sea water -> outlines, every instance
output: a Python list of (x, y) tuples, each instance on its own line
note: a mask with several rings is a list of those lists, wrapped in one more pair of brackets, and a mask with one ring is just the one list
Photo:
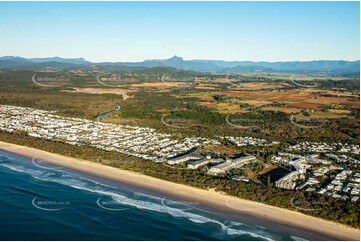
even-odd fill
[(124, 184), (109, 181), (45, 163), (6, 152), (0, 150), (0, 240), (295, 240), (300, 238), (274, 232), (261, 226), (247, 224), (233, 221), (221, 214), (201, 208), (196, 204), (179, 201), (159, 195), (149, 194), (141, 190), (132, 188)]

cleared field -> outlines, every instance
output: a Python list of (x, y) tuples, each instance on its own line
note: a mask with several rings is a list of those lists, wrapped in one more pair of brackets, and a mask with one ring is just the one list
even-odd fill
[(325, 105), (341, 103), (346, 101), (347, 100), (346, 98), (336, 97), (315, 97), (314, 99), (310, 99), (306, 101), (309, 103), (321, 104)]
[(225, 78), (212, 78), (212, 79), (205, 77), (198, 77), (194, 80), (197, 82), (205, 82), (210, 83), (208, 82), (219, 83), (229, 83), (230, 81), (229, 79)]
[(79, 93), (98, 94), (113, 94), (122, 95), (123, 97), (123, 101), (131, 97), (126, 93), (136, 92), (134, 91), (136, 90), (131, 90), (115, 88), (111, 88), (107, 89), (103, 88), (75, 88), (72, 90), (61, 90), (62, 92)]
[(357, 95), (353, 93), (348, 91), (332, 90), (323, 90), (319, 89), (307, 88), (308, 89), (303, 89), (302, 92), (307, 93), (321, 93), (335, 96), (344, 97), (353, 97), (358, 98), (358, 95)]
[(309, 109), (318, 110), (321, 109), (317, 106), (319, 105), (307, 103), (290, 103), (286, 105), (288, 106), (286, 107), (301, 109)]
[(239, 104), (222, 103), (218, 103), (213, 106), (214, 107), (215, 107), (218, 112), (224, 114), (229, 114), (244, 113), (249, 111), (247, 111), (242, 109)]
[(205, 103), (201, 103), (200, 106), (208, 107), (212, 107), (215, 106), (215, 103), (203, 102)]
[(146, 83), (137, 84), (133, 84), (130, 86), (135, 87), (139, 87), (152, 88), (163, 89), (167, 89), (175, 87), (185, 87), (189, 86), (189, 83), (185, 82), (144, 82)]
[(243, 103), (251, 105), (263, 105), (270, 104), (274, 102), (282, 103), (286, 104), (290, 103), (294, 103), (298, 102), (301, 103), (307, 100), (310, 98), (307, 94), (296, 92), (298, 91), (292, 90), (287, 90), (289, 91), (275, 92), (267, 92), (263, 91), (257, 92), (239, 92), (235, 91), (227, 92), (223, 92), (222, 94), (236, 97), (241, 101), (239, 102)]
[(270, 101), (259, 99), (255, 99), (257, 100), (243, 100), (239, 102), (242, 103), (252, 105), (263, 105), (272, 104), (272, 102)]
[(264, 107), (259, 110), (268, 111), (272, 111), (283, 112), (289, 114), (296, 113), (300, 112), (300, 109), (295, 108), (279, 107)]
[(277, 102), (287, 104), (288, 107), (293, 108), (302, 109), (306, 108), (311, 109), (319, 109), (323, 105), (330, 105), (335, 104), (350, 105), (353, 107), (359, 107), (359, 101), (348, 101), (348, 99), (344, 97), (328, 97), (318, 96), (314, 94), (309, 93), (305, 93), (298, 90), (287, 90), (285, 91), (263, 92), (264, 91), (256, 92), (248, 92), (234, 91), (222, 92), (221, 94), (232, 96), (239, 98), (241, 103), (246, 103), (251, 105), (264, 104), (269, 104), (273, 102)]
[(237, 86), (237, 90), (254, 90), (271, 89), (283, 88), (285, 87), (290, 85), (286, 83), (272, 83), (262, 82), (248, 83), (244, 83), (240, 82)]
[[(185, 96), (183, 97), (191, 97), (198, 98), (203, 101), (209, 101), (207, 102), (213, 101), (213, 96), (215, 95), (219, 95), (219, 92), (199, 92), (197, 93), (192, 93), (188, 94)], [(178, 98), (183, 98), (179, 96), (178, 96)]]
[(205, 83), (201, 83), (197, 85), (196, 88), (199, 89), (203, 89), (216, 90), (218, 86), (219, 85)]
[[(205, 90), (194, 91), (194, 89), (187, 93), (174, 95), (178, 99), (189, 98), (196, 98), (200, 100), (198, 105), (214, 109), (221, 114), (233, 114), (251, 112), (240, 107), (249, 105), (262, 111), (273, 111), (282, 112), (288, 114), (296, 114), (305, 109), (308, 109), (316, 111), (310, 113), (310, 118), (342, 118), (346, 117), (352, 112), (347, 109), (354, 108), (359, 108), (358, 94), (341, 90), (327, 90), (316, 88), (300, 88), (286, 89), (294, 85), (288, 82), (269, 82), (265, 81), (249, 82), (242, 82), (242, 76), (238, 76), (233, 75), (234, 79), (228, 78), (196, 78), (197, 85), (196, 89), (210, 89), (209, 91)], [(333, 109), (327, 112), (317, 112), (326, 106)], [(224, 90), (224, 86), (220, 86), (221, 83), (235, 84)], [(309, 76), (301, 76), (305, 80), (314, 80)], [(322, 78), (327, 79), (324, 75)]]
[(358, 101), (346, 101), (341, 104), (343, 105), (348, 105), (352, 108), (360, 108), (360, 102)]
[(339, 114), (349, 114), (352, 113), (348, 110), (336, 109), (329, 109), (328, 111), (332, 113)]
[(312, 112), (311, 111), (310, 116), (305, 116), (301, 114), (296, 115), (294, 116), (295, 118), (307, 120), (312, 119), (321, 119), (319, 120), (326, 119), (334, 119), (343, 118), (347, 117), (347, 114), (339, 114), (332, 112)]

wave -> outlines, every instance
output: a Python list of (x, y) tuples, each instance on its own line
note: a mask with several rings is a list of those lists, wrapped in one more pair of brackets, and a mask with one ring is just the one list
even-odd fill
[(0, 166), (6, 167), (7, 168), (13, 171), (14, 171), (27, 174), (32, 176), (39, 175), (43, 173), (42, 171), (32, 169), (28, 169), (22, 166), (11, 165), (4, 163), (0, 163)]
[(131, 206), (133, 206), (139, 209), (148, 210), (167, 214), (173, 217), (179, 217), (187, 219), (195, 223), (205, 224), (206, 223), (212, 223), (220, 226), (221, 230), (229, 235), (248, 235), (255, 238), (259, 238), (267, 240), (272, 240), (271, 238), (257, 234), (253, 232), (247, 231), (240, 229), (235, 229), (230, 226), (228, 226), (221, 222), (217, 220), (200, 215), (195, 213), (187, 212), (181, 209), (178, 209), (165, 206), (161, 204), (154, 203), (146, 201), (136, 200), (123, 196), (115, 196), (114, 198), (117, 202)]
[(17, 159), (4, 155), (0, 155), (0, 161), (6, 161), (10, 160), (14, 161)]
[(306, 241), (308, 240), (298, 237), (294, 236), (290, 236), (291, 239), (295, 241)]
[[(268, 240), (272, 240), (272, 235), (262, 229), (232, 221), (228, 221), (222, 222), (207, 216), (187, 211), (181, 208), (175, 208), (167, 206), (162, 202), (165, 198), (158, 197), (137, 192), (124, 192), (117, 188), (89, 179), (71, 174), (64, 171), (55, 170), (41, 170), (13, 164), (12, 165), (1, 163), (0, 165), (14, 171), (28, 174), (37, 179), (45, 181), (52, 182), (71, 187), (78, 190), (86, 191), (109, 197), (118, 204), (125, 207), (133, 207), (139, 209), (161, 213), (163, 213), (176, 218), (183, 218), (198, 224), (214, 224), (219, 227), (224, 234), (231, 236), (237, 236), (241, 235), (246, 236), (250, 236), (257, 239)], [(202, 210), (197, 208), (197, 213), (202, 212)], [(167, 199), (165, 201), (178, 202)]]

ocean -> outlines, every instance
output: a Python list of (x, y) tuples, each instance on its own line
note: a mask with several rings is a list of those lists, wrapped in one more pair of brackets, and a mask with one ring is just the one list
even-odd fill
[(188, 203), (145, 191), (123, 184), (98, 178), (17, 155), (0, 150), (0, 240), (163, 240), (272, 240), (301, 240), (301, 238), (273, 231), (264, 227), (239, 222), (219, 213), (199, 207), (195, 204)]

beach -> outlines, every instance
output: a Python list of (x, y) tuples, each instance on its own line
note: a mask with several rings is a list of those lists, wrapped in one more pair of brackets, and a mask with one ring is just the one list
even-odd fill
[(224, 195), (212, 190), (204, 190), (143, 175), (138, 173), (127, 171), (96, 163), (56, 154), (36, 149), (3, 142), (0, 141), (0, 149), (9, 152), (30, 158), (35, 158), (49, 163), (58, 166), (78, 171), (99, 177), (151, 190), (187, 201), (190, 201), (222, 212), (249, 219), (260, 225), (269, 226), (279, 230), (289, 230), (292, 234), (297, 233), (297, 236), (310, 240), (360, 240), (360, 231), (356, 229), (332, 222), (293, 211), (255, 202)]

